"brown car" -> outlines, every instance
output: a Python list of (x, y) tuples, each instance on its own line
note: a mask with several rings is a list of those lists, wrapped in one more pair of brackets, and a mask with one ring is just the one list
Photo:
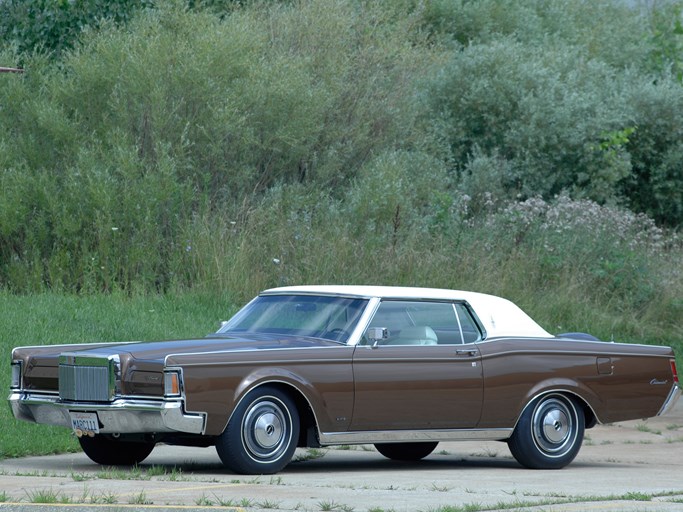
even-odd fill
[(581, 446), (585, 429), (598, 423), (644, 418), (665, 413), (680, 396), (673, 351), (667, 347), (603, 342), (581, 333), (552, 336), (509, 300), (477, 293), (435, 289), (361, 286), (300, 286), (266, 290), (243, 308), (215, 334), (203, 339), (155, 342), (24, 347), (13, 349), (10, 404), (16, 418), (39, 423), (64, 426), (74, 430), (85, 453), (95, 462), (109, 466), (141, 463), (158, 443), (215, 447), (225, 466), (238, 473), (261, 474), (278, 472), (289, 463), (296, 447), (373, 443), (381, 454), (395, 460), (417, 460), (429, 455), (440, 441), (469, 440), (506, 440), (515, 459), (528, 468), (562, 468), (573, 460)]

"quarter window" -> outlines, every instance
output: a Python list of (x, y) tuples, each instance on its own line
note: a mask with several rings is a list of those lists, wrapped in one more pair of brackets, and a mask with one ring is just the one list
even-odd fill
[(473, 343), (481, 340), (481, 333), (469, 310), (465, 304), (461, 303), (457, 303), (454, 305), (458, 317), (464, 343)]

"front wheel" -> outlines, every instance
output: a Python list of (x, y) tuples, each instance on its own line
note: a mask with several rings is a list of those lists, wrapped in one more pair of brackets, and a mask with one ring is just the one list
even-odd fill
[(562, 394), (554, 393), (539, 398), (526, 407), (512, 435), (508, 441), (508, 445), (512, 454), (519, 463), (531, 469), (559, 469), (569, 464), (576, 456), (582, 444), (585, 426), (585, 419), (583, 409), (571, 398)]
[(272, 386), (263, 386), (250, 392), (237, 406), (225, 430), (217, 439), (216, 450), (223, 463), (228, 469), (241, 474), (271, 474), (279, 472), (290, 462), (297, 445), (299, 434), (299, 415), (295, 404), (286, 393)]
[(107, 466), (131, 466), (140, 463), (151, 453), (155, 446), (155, 442), (139, 441), (132, 441), (126, 440), (123, 436), (119, 437), (100, 434), (93, 437), (84, 436), (79, 438), (79, 442), (84, 452), (90, 459), (99, 464)]
[(388, 458), (393, 460), (406, 461), (417, 461), (431, 454), (438, 444), (437, 442), (410, 442), (406, 443), (391, 443), (375, 444), (375, 447), (379, 453)]

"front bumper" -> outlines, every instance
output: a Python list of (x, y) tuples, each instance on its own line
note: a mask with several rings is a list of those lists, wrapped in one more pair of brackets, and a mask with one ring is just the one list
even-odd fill
[(206, 413), (185, 413), (182, 399), (166, 400), (158, 400), (122, 397), (106, 403), (64, 402), (56, 394), (30, 393), (15, 391), (8, 398), (14, 416), (18, 419), (36, 423), (60, 426), (71, 428), (70, 412), (96, 412), (99, 420), (101, 433), (150, 433), (177, 432), (197, 434), (204, 434), (206, 422)]

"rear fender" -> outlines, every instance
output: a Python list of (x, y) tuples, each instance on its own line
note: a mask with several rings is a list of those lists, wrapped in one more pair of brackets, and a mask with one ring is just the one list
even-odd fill
[(596, 423), (601, 423), (600, 419), (604, 404), (602, 400), (589, 388), (580, 382), (577, 382), (570, 379), (550, 379), (541, 382), (529, 390), (528, 394), (524, 397), (524, 405), (519, 412), (515, 425), (516, 425), (524, 411), (531, 403), (540, 397), (552, 393), (559, 393), (574, 397), (584, 408), (586, 420), (586, 428), (592, 428)]

